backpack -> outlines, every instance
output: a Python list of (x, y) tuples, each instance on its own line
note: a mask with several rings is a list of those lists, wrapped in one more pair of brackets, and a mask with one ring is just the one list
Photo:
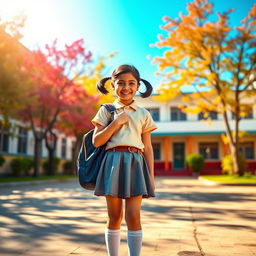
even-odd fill
[[(95, 148), (92, 142), (92, 140), (94, 129), (93, 129), (86, 133), (83, 137), (81, 148), (78, 156), (77, 165), (79, 182), (82, 187), (89, 190), (94, 190), (96, 183), (96, 181), (101, 164), (106, 152), (106, 150), (105, 152), (106, 144), (103, 145), (99, 147)], [(110, 123), (112, 122), (115, 109), (114, 105), (110, 104), (103, 104), (103, 105), (108, 111), (111, 115), (109, 122)]]

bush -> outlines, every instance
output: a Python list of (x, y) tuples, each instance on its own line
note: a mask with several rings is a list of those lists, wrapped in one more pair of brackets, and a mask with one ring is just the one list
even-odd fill
[(199, 173), (202, 168), (203, 168), (205, 159), (204, 160), (204, 156), (200, 154), (191, 154), (186, 157), (186, 162), (190, 168), (191, 168), (193, 172), (195, 172)]
[(63, 170), (65, 174), (71, 174), (72, 170), (72, 161), (68, 160), (65, 162), (64, 162), (63, 166)]
[(25, 157), (23, 158), (15, 158), (11, 160), (10, 165), (12, 172), (13, 175), (15, 176), (19, 176), (28, 175), (29, 170), (32, 168), (33, 164), (33, 160), (29, 158), (25, 158)]
[[(60, 161), (60, 158), (55, 157), (54, 160), (54, 164), (52, 172), (53, 170), (53, 174), (56, 170), (57, 171)], [(43, 166), (44, 171), (47, 172), (48, 170), (49, 163), (49, 159), (48, 159), (44, 161), (42, 166)]]
[[(233, 157), (229, 154), (230, 155), (227, 155), (221, 159), (222, 172), (223, 174), (234, 175), (233, 161)], [(242, 171), (243, 173), (246, 172), (247, 168), (247, 163), (245, 158), (240, 154), (239, 155), (239, 160), (241, 164)]]
[(0, 156), (0, 166), (1, 166), (5, 163), (5, 159), (1, 154)]

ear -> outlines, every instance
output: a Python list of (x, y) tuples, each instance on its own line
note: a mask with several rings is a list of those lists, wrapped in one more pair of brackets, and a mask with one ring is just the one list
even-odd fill
[(114, 83), (111, 81), (111, 85), (112, 89), (115, 89)]
[(140, 87), (140, 83), (138, 83), (137, 87), (137, 91), (138, 91)]

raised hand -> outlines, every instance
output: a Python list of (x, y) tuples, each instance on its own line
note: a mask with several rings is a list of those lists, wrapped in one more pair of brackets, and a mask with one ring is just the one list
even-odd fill
[(125, 111), (123, 110), (124, 111), (117, 114), (114, 116), (114, 120), (117, 124), (121, 126), (122, 125), (127, 124), (129, 122), (129, 118)]

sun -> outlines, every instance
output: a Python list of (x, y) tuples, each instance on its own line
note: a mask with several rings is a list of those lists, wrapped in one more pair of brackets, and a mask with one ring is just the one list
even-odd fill
[(36, 47), (41, 44), (50, 43), (57, 38), (61, 41), (67, 38), (66, 32), (65, 28), (66, 26), (65, 22), (66, 18), (60, 10), (61, 9), (60, 2), (56, 1), (44, 0), (0, 0), (0, 17), (1, 21), (10, 20), (16, 16), (21, 14), (27, 17), (24, 27), (21, 32), (23, 36), (22, 42), (26, 44), (27, 46), (32, 48)]
[(0, 0), (0, 15), (1, 19), (5, 20), (9, 20), (18, 15), (22, 13), (27, 13), (33, 6), (33, 0)]

